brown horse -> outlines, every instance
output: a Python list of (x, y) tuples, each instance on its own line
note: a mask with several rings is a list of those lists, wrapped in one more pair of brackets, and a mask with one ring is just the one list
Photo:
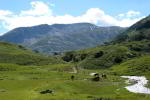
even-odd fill
[(74, 80), (75, 76), (73, 74), (71, 77), (72, 82)]

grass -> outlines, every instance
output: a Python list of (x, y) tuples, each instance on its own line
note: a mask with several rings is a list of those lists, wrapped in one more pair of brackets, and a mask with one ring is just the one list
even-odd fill
[(115, 71), (116, 72), (118, 73), (116, 74), (123, 75), (147, 75), (145, 76), (149, 77), (150, 71), (150, 65), (149, 67), (150, 63), (150, 56), (144, 56), (142, 57), (136, 58), (128, 61), (116, 66), (113, 66), (111, 69)]
[[(70, 53), (67, 59), (72, 56), (70, 63), (64, 63), (61, 59), (57, 58), (46, 57), (42, 55), (34, 53), (31, 51), (19, 46), (11, 44), (4, 43), (0, 43), (0, 56), (1, 54), (0, 61), (0, 99), (5, 100), (135, 100), (133, 99), (140, 100), (150, 100), (150, 95), (140, 94), (136, 94), (128, 92), (124, 87), (127, 86), (124, 79), (119, 76), (124, 75), (145, 75), (150, 81), (150, 72), (149, 68), (150, 63), (149, 48), (149, 41), (144, 41), (140, 42), (132, 42), (105, 46), (73, 52)], [(94, 82), (90, 79), (94, 77), (89, 75), (89, 74), (95, 72), (101, 74), (99, 75), (106, 74), (108, 79), (102, 79), (98, 82)], [(54, 92), (51, 94), (40, 94), (41, 91), (47, 90), (48, 89)], [(122, 59), (122, 61), (118, 63), (114, 62), (117, 57)], [(75, 75), (75, 79), (71, 80), (71, 75)], [(76, 69), (78, 73), (74, 73)]]
[(95, 48), (91, 48), (83, 50), (68, 52), (63, 56), (63, 59), (69, 62), (79, 63), (78, 64), (78, 66), (85, 69), (106, 69), (111, 67), (115, 65), (118, 65), (122, 63), (137, 57), (145, 56), (150, 54), (150, 41), (136, 41), (132, 42), (128, 42), (117, 44), (111, 44), (107, 45), (99, 46)]
[[(30, 50), (26, 49), (20, 45), (11, 44), (2, 42), (0, 42), (0, 99), (3, 100), (150, 100), (150, 95), (143, 94), (139, 94), (128, 92), (124, 87), (128, 85), (125, 84), (125, 80), (119, 76), (126, 75), (146, 76), (147, 79), (150, 80), (150, 43), (148, 35), (144, 33), (149, 33), (149, 29), (142, 29), (135, 31), (129, 30), (129, 33), (127, 37), (122, 36), (122, 40), (126, 40), (129, 36), (129, 40), (133, 42), (126, 42), (118, 43), (112, 42), (105, 45), (94, 48), (68, 52), (62, 56), (63, 60), (58, 56), (56, 57), (44, 56), (38, 53), (35, 53)], [(92, 81), (93, 76), (89, 74), (94, 72), (99, 73), (100, 75), (104, 74), (108, 75), (106, 79), (102, 78), (97, 82)], [(148, 23), (145, 24), (149, 18), (143, 20), (140, 26), (135, 24), (131, 29), (135, 27), (143, 28), (147, 28)], [(40, 92), (47, 90), (53, 90), (52, 94), (41, 94)], [(75, 78), (73, 81), (71, 78), (74, 74)], [(143, 40), (141, 41), (132, 41), (133, 40)], [(150, 81), (147, 86), (150, 87)]]
[[(77, 73), (69, 73), (73, 71), (73, 69), (74, 65), (70, 64), (60, 64), (41, 66), (22, 66), (14, 64), (7, 64), (1, 63), (0, 65), (0, 69), (4, 70), (0, 70), (0, 98), (3, 100), (102, 100), (131, 100), (135, 99), (140, 100), (148, 100), (150, 99), (150, 95), (138, 94), (129, 93), (124, 87), (127, 85), (124, 83), (124, 79), (120, 78), (120, 76), (111, 75), (107, 69), (107, 71), (103, 70), (87, 70), (82, 69)], [(94, 82), (89, 79), (93, 77), (92, 76), (88, 75), (92, 72), (97, 72), (101, 74), (104, 73), (108, 73), (107, 75), (108, 79), (103, 79), (102, 78), (100, 82)], [(52, 94), (39, 94), (41, 93), (39, 92), (47, 89), (51, 90), (55, 92)], [(70, 78), (71, 74), (75, 76), (75, 80), (73, 82)]]
[(30, 50), (25, 49), (25, 48), (20, 45), (11, 44), (3, 42), (0, 42), (0, 63), (11, 63), (21, 65), (46, 65), (50, 64), (65, 63), (62, 60), (56, 57), (44, 56), (40, 54), (35, 53)]

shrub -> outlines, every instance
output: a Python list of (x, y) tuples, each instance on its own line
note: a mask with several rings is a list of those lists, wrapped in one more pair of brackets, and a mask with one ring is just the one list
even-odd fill
[(97, 58), (101, 57), (101, 55), (102, 57), (104, 53), (102, 52), (104, 51), (100, 51), (96, 53), (95, 53), (94, 57)]
[(122, 58), (120, 57), (116, 57), (114, 60), (115, 63), (121, 63), (122, 62)]
[(73, 60), (74, 56), (74, 52), (72, 51), (68, 52), (66, 52), (64, 56), (62, 58), (64, 61), (69, 62)]

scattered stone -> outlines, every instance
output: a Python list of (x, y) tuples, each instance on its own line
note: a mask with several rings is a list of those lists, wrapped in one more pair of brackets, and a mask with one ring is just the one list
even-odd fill
[(101, 98), (94, 98), (94, 100), (112, 100), (108, 98), (99, 97)]
[(91, 79), (94, 81), (100, 81), (100, 77), (99, 76), (97, 76)]
[(53, 91), (48, 89), (43, 91), (39, 92), (42, 94), (53, 94)]
[(6, 90), (4, 89), (0, 89), (0, 92), (6, 92)]
[(5, 80), (1, 78), (0, 78), (0, 80)]
[(88, 75), (92, 76), (95, 76), (96, 73), (91, 73)]

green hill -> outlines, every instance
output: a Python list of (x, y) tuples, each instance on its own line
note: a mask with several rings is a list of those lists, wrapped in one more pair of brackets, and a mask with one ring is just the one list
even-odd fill
[[(150, 100), (150, 95), (144, 94), (134, 93), (127, 91), (125, 87), (129, 85), (125, 83), (125, 79), (121, 78), (120, 75), (144, 75), (148, 79), (150, 79), (150, 66), (149, 68), (150, 62), (150, 40), (144, 40), (137, 41), (126, 41), (119, 43), (108, 43), (104, 45), (98, 46), (95, 48), (84, 49), (84, 50), (66, 52), (61, 58), (68, 63), (64, 63), (60, 58), (44, 56), (26, 49), (19, 45), (10, 44), (2, 42), (0, 42), (0, 98), (3, 100), (64, 100), (135, 100), (133, 99), (140, 100)], [(98, 73), (100, 76), (100, 81), (92, 81), (94, 76), (89, 75), (92, 73)], [(100, 75), (105, 74), (107, 77), (104, 78)], [(74, 79), (70, 78), (74, 75)], [(150, 87), (150, 83), (148, 83), (148, 87)], [(35, 66), (40, 65), (42, 66)]]
[(122, 75), (142, 75), (140, 76), (144, 75), (148, 76), (150, 78), (149, 76), (150, 72), (150, 55), (146, 56), (144, 56), (135, 58), (131, 60), (129, 60), (117, 66), (114, 66), (110, 69), (113, 70), (115, 72), (117, 73), (115, 74)]
[(93, 48), (77, 51), (67, 52), (63, 57), (64, 60), (70, 62), (78, 63), (78, 66), (83, 67), (81, 68), (92, 69), (97, 69), (108, 68), (114, 65), (117, 65), (128, 60), (132, 59), (137, 57), (144, 56), (150, 53), (150, 41), (137, 41), (135, 42), (128, 42), (117, 44), (113, 44), (100, 46), (95, 48)]
[(104, 69), (109, 68), (115, 65), (118, 65), (127, 61), (135, 58), (140, 57), (146, 56), (150, 54), (150, 16), (148, 16), (135, 24), (122, 34), (119, 35), (114, 41), (101, 46), (97, 46), (96, 48), (92, 48), (78, 51), (68, 52), (63, 56), (63, 58), (65, 61), (77, 63), (77, 64), (80, 68), (91, 69)]
[(136, 23), (127, 30), (122, 34), (121, 34), (118, 36), (117, 37), (115, 41), (113, 42), (117, 42), (132, 41), (137, 41), (146, 40), (150, 40), (150, 16), (147, 17)]
[(48, 57), (35, 53), (34, 53), (30, 50), (25, 49), (23, 46), (19, 45), (11, 44), (3, 42), (0, 42), (0, 63), (10, 63), (22, 65), (45, 65), (49, 64), (58, 63), (62, 61), (58, 59), (53, 57), (50, 57), (46, 56)]

